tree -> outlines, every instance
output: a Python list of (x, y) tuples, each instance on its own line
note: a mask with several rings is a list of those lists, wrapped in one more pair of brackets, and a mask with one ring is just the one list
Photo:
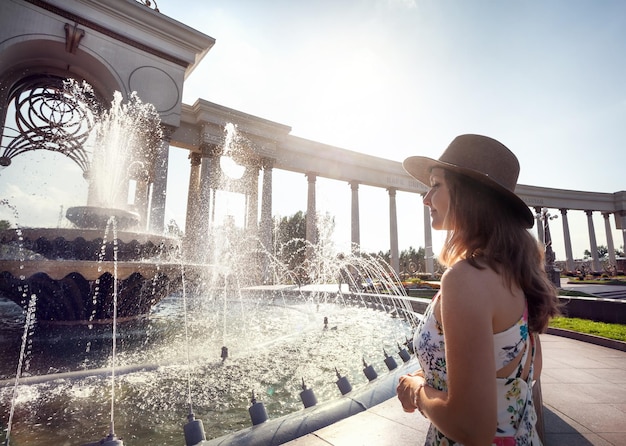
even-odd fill
[[(406, 250), (400, 251), (400, 276), (412, 276), (419, 273), (426, 273), (425, 248), (419, 247), (417, 250), (411, 246)], [(384, 252), (380, 251), (377, 253), (369, 253), (370, 256), (382, 259), (387, 263), (390, 263), (390, 256), (391, 258), (390, 250)], [(441, 267), (435, 258), (435, 270), (441, 269)]]
[[(315, 259), (307, 259), (307, 249), (310, 245), (306, 238), (306, 224), (307, 214), (301, 210), (289, 217), (274, 217), (274, 225), (273, 238), (274, 254), (281, 266), (286, 267), (289, 272), (297, 275), (299, 281), (304, 282), (309, 280), (311, 264), (306, 261)], [(327, 213), (323, 215), (318, 215), (315, 236), (316, 244), (314, 249), (317, 259), (332, 257), (332, 235), (335, 225), (334, 217)]]
[(280, 263), (287, 266), (290, 271), (294, 271), (305, 262), (306, 232), (306, 213), (300, 211), (289, 217), (274, 217), (273, 245), (275, 248), (275, 255)]
[(11, 225), (9, 221), (7, 220), (0, 220), (0, 230), (3, 230), (10, 229)]
[[(608, 253), (609, 251), (607, 246), (603, 245), (598, 245), (597, 250), (598, 258), (601, 259), (608, 258)], [(591, 258), (592, 256), (591, 251), (586, 249), (584, 252), (584, 257), (587, 258)], [(623, 257), (624, 253), (618, 249), (615, 250), (615, 255), (619, 257)]]

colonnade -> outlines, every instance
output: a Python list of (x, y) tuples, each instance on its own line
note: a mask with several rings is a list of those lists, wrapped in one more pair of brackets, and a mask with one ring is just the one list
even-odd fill
[[(271, 244), (272, 238), (272, 173), (274, 161), (268, 158), (258, 158), (245, 162), (245, 174), (240, 180), (229, 182), (229, 187), (222, 181), (224, 177), (220, 165), (220, 159), (223, 154), (221, 148), (216, 145), (204, 145), (200, 152), (190, 152), (190, 169), (185, 230), (187, 235), (185, 249), (190, 260), (203, 261), (207, 260), (206, 255), (209, 251), (209, 234), (211, 229), (215, 224), (215, 210), (218, 205), (216, 195), (217, 190), (226, 189), (243, 194), (245, 198), (245, 221), (244, 226), (247, 234), (251, 236), (258, 236), (261, 243), (268, 248)], [(262, 185), (260, 219), (258, 205), (259, 175), (263, 173)]]
[[(602, 268), (598, 254), (598, 247), (593, 219), (594, 210), (584, 210), (587, 218), (589, 241), (589, 249), (592, 255), (591, 266), (593, 271), (601, 271)], [(562, 223), (566, 261), (566, 269), (573, 272), (575, 268), (568, 218), (568, 209), (562, 208), (559, 210)], [(617, 259), (610, 219), (611, 213), (607, 212), (601, 212), (604, 222), (609, 260), (609, 265), (617, 265)], [(544, 244), (544, 233), (542, 229), (542, 208), (535, 207), (537, 223), (537, 238)], [(624, 245), (626, 248), (626, 232), (622, 228), (622, 233), (624, 237)], [(616, 216), (616, 222), (623, 215), (617, 211)]]
[[(192, 152), (190, 156), (191, 165), (187, 213), (186, 233), (194, 235), (190, 238), (192, 246), (204, 246), (209, 229), (214, 220), (215, 198), (215, 191), (220, 188), (221, 171), (219, 165), (219, 157), (223, 154), (217, 145), (205, 146), (200, 153)], [(276, 160), (269, 158), (255, 158), (246, 162), (246, 173), (237, 187), (237, 191), (246, 195), (245, 228), (249, 235), (258, 235), (262, 245), (270, 246), (272, 238), (272, 173)], [(307, 213), (306, 228), (306, 240), (311, 245), (318, 243), (316, 226), (317, 202), (316, 190), (317, 180), (320, 175), (316, 172), (305, 172), (303, 181), (307, 181), (306, 209)], [(394, 187), (387, 187), (391, 265), (396, 272), (400, 272), (399, 255), (398, 224), (396, 198), (398, 189)], [(359, 181), (354, 180), (346, 182), (349, 188), (346, 194), (351, 199), (350, 230), (352, 251), (357, 254), (360, 249), (360, 235), (361, 225), (359, 209)], [(573, 271), (575, 267), (568, 216), (570, 209), (563, 207), (558, 209), (562, 225), (567, 271)], [(434, 264), (429, 210), (424, 206), (424, 232), (422, 241), (417, 241), (417, 245), (425, 247), (426, 259), (426, 273), (434, 273)], [(587, 217), (590, 250), (592, 254), (591, 265), (593, 271), (601, 271), (602, 267), (598, 256), (596, 234), (592, 215), (599, 211), (588, 209), (584, 211)], [(604, 219), (610, 265), (616, 265), (616, 252), (611, 227), (610, 216), (615, 213), (617, 225), (625, 217), (621, 211), (609, 212), (603, 211), (602, 215)], [(540, 242), (544, 244), (544, 219), (555, 218), (544, 207), (533, 206), (536, 216), (536, 236)], [(261, 203), (260, 220), (258, 208), (259, 175), (262, 171)], [(422, 201), (422, 195), (416, 194), (416, 200)], [(624, 235), (626, 244), (626, 231), (621, 231)], [(534, 197), (527, 197), (531, 202)]]
[[(235, 191), (246, 195), (245, 228), (249, 234), (257, 234), (264, 245), (268, 247), (272, 237), (272, 169), (302, 174), (307, 186), (306, 196), (302, 196), (303, 209), (306, 201), (306, 239), (311, 246), (317, 244), (317, 178), (331, 179), (347, 185), (346, 200), (350, 200), (350, 233), (351, 251), (360, 251), (362, 227), (359, 198), (361, 185), (386, 190), (388, 197), (389, 246), (392, 266), (396, 272), (400, 270), (397, 205), (397, 193), (414, 194), (417, 205), (422, 205), (422, 198), (429, 188), (408, 175), (400, 162), (356, 152), (291, 135), (290, 127), (203, 100), (198, 100), (194, 105), (182, 105), (180, 126), (172, 133), (171, 144), (190, 151), (191, 166), (186, 232), (193, 246), (203, 246), (208, 232), (207, 224), (212, 224), (215, 205), (215, 191), (220, 187), (219, 158), (224, 150), (225, 131), (234, 126), (241, 144), (231, 155), (236, 162), (246, 166), (246, 175), (234, 187)], [(589, 230), (589, 247), (592, 254), (592, 270), (601, 271), (592, 216), (600, 212), (604, 216), (610, 263), (614, 265), (617, 259), (611, 228), (610, 215), (614, 216), (616, 229), (626, 229), (626, 191), (607, 193), (558, 189), (518, 184), (515, 191), (529, 207), (537, 212), (537, 238), (543, 242), (543, 225), (539, 223), (543, 209), (559, 209), (561, 216), (567, 270), (575, 269), (568, 218), (569, 211), (586, 212)], [(426, 257), (426, 272), (434, 273), (433, 239), (431, 231), (429, 210), (424, 207), (423, 238), (404, 242), (416, 246), (424, 246)], [(259, 192), (261, 196), (260, 221), (258, 206)], [(262, 186), (259, 191), (259, 176), (263, 174)]]

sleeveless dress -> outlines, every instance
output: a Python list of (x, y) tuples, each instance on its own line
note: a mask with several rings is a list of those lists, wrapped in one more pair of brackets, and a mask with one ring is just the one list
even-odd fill
[[(507, 378), (497, 378), (497, 415), (498, 421), (496, 435), (492, 444), (498, 446), (542, 446), (535, 427), (537, 418), (532, 398), (533, 364), (535, 350), (533, 338), (528, 331), (528, 314), (526, 308), (522, 317), (513, 326), (502, 332), (494, 334), (494, 351), (497, 371), (511, 362), (523, 351), (519, 366)], [(447, 391), (447, 372), (443, 328), (435, 316), (434, 309), (439, 293), (433, 299), (417, 328), (414, 340), (414, 349), (424, 373), (427, 385), (442, 391)], [(463, 446), (446, 437), (431, 423), (425, 443), (428, 446)], [(522, 372), (530, 350), (532, 358), (527, 380), (522, 379)]]

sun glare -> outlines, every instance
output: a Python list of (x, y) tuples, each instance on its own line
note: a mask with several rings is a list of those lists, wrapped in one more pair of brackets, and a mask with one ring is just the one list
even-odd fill
[(245, 167), (238, 164), (229, 156), (220, 156), (220, 166), (222, 170), (229, 178), (237, 180), (241, 178), (245, 171)]

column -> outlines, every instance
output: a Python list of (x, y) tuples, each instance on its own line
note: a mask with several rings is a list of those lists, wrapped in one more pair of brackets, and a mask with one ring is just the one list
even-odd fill
[(567, 209), (562, 208), (560, 210), (562, 218), (562, 223), (564, 239), (565, 248), (566, 256), (566, 270), (570, 272), (574, 271), (575, 268), (571, 243), (571, 239), (567, 215)]
[(425, 264), (426, 272), (432, 276), (434, 275), (434, 257), (432, 243), (432, 233), (430, 212), (430, 208), (427, 206), (423, 206), (424, 224), (425, 248)]
[(587, 210), (585, 212), (587, 216), (589, 234), (590, 244), (591, 245), (590, 249), (592, 256), (592, 268), (593, 272), (597, 272), (601, 270), (599, 261), (597, 244), (595, 234), (594, 226), (592, 216), (593, 211)]
[(258, 232), (258, 188), (259, 166), (258, 162), (252, 162), (246, 166), (246, 185), (247, 207), (246, 228), (249, 236), (256, 236)]
[(202, 153), (200, 174), (201, 174), (199, 189), (199, 193), (197, 230), (199, 237), (197, 241), (199, 246), (202, 246), (201, 250), (204, 254), (202, 260), (206, 261), (210, 259), (210, 251), (211, 247), (210, 236), (210, 229), (211, 225), (210, 214), (214, 203), (212, 203), (212, 190), (216, 188), (217, 183), (221, 170), (219, 166), (219, 159), (222, 149), (212, 144), (203, 143), (201, 147)]
[(190, 178), (189, 182), (186, 219), (185, 232), (185, 236), (186, 244), (185, 251), (188, 258), (195, 258), (197, 252), (192, 249), (196, 244), (197, 240), (197, 231), (199, 215), (200, 187), (200, 175), (201, 157), (200, 153), (195, 152), (191, 152), (189, 156), (191, 163)]
[(396, 201), (396, 188), (388, 188), (389, 200), (390, 235), (390, 251), (391, 255), (390, 262), (392, 268), (398, 275), (400, 271), (399, 259), (398, 240), (397, 218)]
[(308, 243), (307, 250), (307, 258), (311, 259), (312, 251), (312, 246), (317, 245), (316, 196), (316, 174), (312, 173), (307, 173), (306, 175), (308, 182), (307, 207), (306, 224), (306, 240)]
[(268, 252), (263, 256), (262, 273), (262, 279), (265, 284), (273, 283), (270, 273), (270, 258), (269, 253), (273, 254), (272, 243), (272, 231), (273, 227), (272, 216), (272, 173), (275, 160), (267, 158), (263, 158), (261, 163), (263, 169), (261, 213), (260, 230), (260, 236), (262, 247)]
[(162, 126), (163, 139), (159, 148), (156, 153), (156, 158), (154, 161), (154, 176), (152, 179), (152, 188), (150, 202), (149, 220), (148, 225), (151, 232), (156, 233), (163, 233), (165, 225), (165, 210), (167, 190), (167, 183), (169, 156), (169, 145), (173, 128), (169, 126)]
[[(623, 251), (623, 255), (626, 256), (626, 212), (621, 210), (619, 214), (616, 213), (614, 216), (616, 220), (616, 227), (621, 230), (623, 241), (622, 249)], [(618, 222), (619, 219), (619, 224)]]
[(220, 161), (223, 149), (220, 147), (214, 147), (215, 160), (210, 164), (210, 171), (209, 175), (210, 177), (209, 186), (210, 192), (209, 205), (207, 210), (209, 222), (208, 224), (210, 232), (215, 224), (216, 196), (216, 192), (221, 189), (224, 175), (221, 168)]
[(546, 245), (545, 244), (544, 235), (544, 231), (542, 219), (542, 208), (538, 207), (534, 207), (535, 213), (536, 224), (535, 225), (537, 229), (537, 237), (542, 246)]
[(616, 266), (616, 257), (613, 238), (612, 233), (611, 226), (609, 218), (611, 213), (602, 213), (604, 219), (605, 227), (609, 258), (609, 266), (611, 271), (614, 266)]
[(271, 251), (272, 235), (272, 173), (275, 160), (267, 158), (262, 160), (263, 172), (261, 206), (261, 219), (260, 224), (261, 240), (266, 250)]
[(623, 250), (624, 254), (622, 255), (626, 256), (626, 228), (622, 228), (621, 233), (622, 231), (623, 243)]
[(358, 193), (359, 183), (356, 181), (352, 181), (349, 183), (351, 187), (351, 249), (353, 254), (358, 254), (360, 251), (360, 227), (359, 204), (359, 197)]

